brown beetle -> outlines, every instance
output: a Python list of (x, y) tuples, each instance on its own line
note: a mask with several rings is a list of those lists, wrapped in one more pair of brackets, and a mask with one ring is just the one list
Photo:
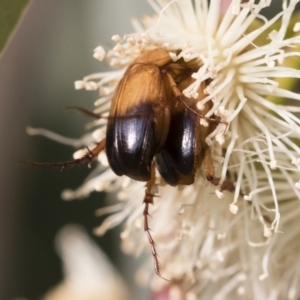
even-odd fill
[(151, 174), (151, 166), (155, 155), (164, 144), (168, 133), (170, 118), (170, 106), (171, 90), (166, 81), (166, 76), (162, 73), (162, 68), (166, 68), (172, 62), (167, 52), (162, 48), (142, 53), (128, 68), (118, 86), (115, 94), (113, 98), (109, 114), (110, 118), (108, 121), (106, 135), (106, 153), (111, 169), (118, 175), (126, 175), (136, 180), (142, 181), (146, 181), (150, 180)]

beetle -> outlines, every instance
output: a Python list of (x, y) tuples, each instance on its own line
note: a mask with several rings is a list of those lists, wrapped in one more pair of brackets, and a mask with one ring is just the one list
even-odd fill
[[(212, 132), (218, 123), (227, 123), (214, 116), (210, 118), (204, 117), (211, 107), (211, 103), (207, 103), (202, 111), (197, 109), (196, 103), (205, 97), (204, 91), (206, 85), (205, 81), (200, 86), (198, 99), (190, 99), (183, 96), (182, 91), (193, 82), (192, 74), (198, 69), (200, 64), (196, 59), (186, 63), (183, 59), (173, 62), (167, 51), (161, 48), (144, 51), (129, 65), (117, 87), (111, 103), (107, 124), (106, 137), (96, 145), (95, 149), (89, 150), (82, 158), (58, 163), (47, 163), (25, 162), (32, 165), (64, 167), (84, 162), (90, 163), (101, 151), (105, 150), (110, 167), (119, 176), (125, 175), (135, 180), (147, 182), (144, 199), (144, 228), (152, 248), (152, 252), (156, 274), (161, 277), (160, 268), (155, 246), (148, 224), (149, 205), (154, 203), (152, 191), (155, 181), (155, 167), (167, 184), (174, 186), (181, 184), (186, 185), (192, 184), (197, 173), (197, 169), (203, 165), (208, 180), (214, 185), (219, 185), (219, 179), (215, 177), (209, 148), (205, 141), (206, 137)], [(82, 108), (74, 107), (78, 110), (95, 118), (101, 117)], [(219, 188), (229, 190), (233, 189), (231, 183), (226, 182)], [(201, 117), (209, 122), (207, 127), (200, 125)]]
[[(177, 105), (172, 107), (171, 117), (170, 125), (166, 141), (161, 150), (156, 156), (156, 164), (159, 172), (168, 185), (175, 186), (180, 184), (185, 185), (193, 184), (197, 168), (202, 164), (203, 159), (207, 152), (208, 146), (205, 141), (205, 139), (215, 128), (215, 123), (209, 122), (207, 127), (200, 125), (199, 118), (190, 108), (197, 110), (196, 105), (198, 100), (205, 97), (204, 92), (204, 82), (200, 85), (198, 99), (185, 98), (185, 102), (189, 107), (185, 106), (182, 102), (177, 103)], [(191, 77), (187, 78), (179, 84), (178, 88), (182, 90), (191, 84), (193, 79)], [(209, 102), (204, 105), (204, 109), (200, 112), (205, 115), (211, 107), (211, 103)]]
[(165, 79), (161, 68), (165, 68), (171, 61), (167, 51), (160, 49), (144, 52), (129, 66), (118, 86), (111, 105), (106, 133), (106, 153), (111, 168), (118, 176), (125, 175), (139, 181), (146, 181), (150, 180), (151, 174), (151, 165), (155, 155), (163, 145), (167, 136), (170, 120), (170, 87), (165, 83)]

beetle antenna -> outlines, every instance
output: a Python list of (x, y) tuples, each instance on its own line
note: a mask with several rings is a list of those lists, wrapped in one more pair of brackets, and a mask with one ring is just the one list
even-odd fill
[(189, 106), (184, 100), (184, 96), (180, 90), (174, 79), (168, 69), (163, 69), (163, 74), (165, 74), (166, 75), (173, 93), (177, 101), (179, 101), (188, 109), (192, 112), (199, 117), (208, 121), (214, 122), (221, 123), (225, 125), (227, 130), (228, 123), (225, 121), (214, 118), (207, 117), (201, 114)]
[(167, 281), (169, 281), (169, 280), (161, 276), (161, 267), (156, 249), (156, 245), (154, 241), (150, 232), (149, 224), (148, 223), (149, 209), (149, 205), (153, 205), (154, 203), (153, 199), (155, 196), (151, 191), (153, 186), (155, 182), (155, 169), (154, 164), (152, 167), (151, 178), (146, 184), (145, 194), (143, 202), (145, 205), (143, 213), (144, 219), (144, 231), (146, 232), (148, 240), (151, 246), (151, 251), (154, 261), (154, 265), (155, 273), (161, 278)]
[(68, 107), (65, 109), (70, 110), (76, 110), (85, 115), (92, 118), (97, 119), (97, 120), (101, 118), (105, 118), (106, 117), (102, 117), (102, 116), (95, 113), (84, 108), (75, 106), (71, 106), (73, 107)]
[(63, 162), (50, 163), (48, 162), (45, 163), (28, 161), (21, 161), (22, 164), (25, 164), (33, 166), (44, 167), (59, 167), (63, 170), (65, 167), (69, 166), (73, 166), (79, 164), (88, 162), (88, 166), (90, 167), (90, 164), (94, 158), (95, 159), (99, 154), (99, 153), (105, 149), (105, 138), (96, 145), (96, 147), (91, 150), (87, 147), (88, 151), (89, 152), (80, 158)]
[(97, 120), (101, 119), (112, 120), (127, 119), (138, 118), (138, 117), (142, 118), (146, 116), (149, 116), (149, 113), (138, 113), (133, 115), (125, 116), (119, 116), (115, 117), (105, 116), (100, 115), (86, 109), (81, 107), (73, 106), (75, 107), (67, 107), (68, 110), (76, 110), (85, 115), (92, 118)]
[(228, 123), (227, 121), (221, 120), (217, 118), (213, 118), (207, 117), (201, 114), (194, 109), (190, 106), (184, 101), (184, 97), (185, 96), (181, 95), (177, 97), (179, 101), (183, 103), (184, 106), (192, 112), (199, 117), (204, 119), (208, 121), (224, 124), (226, 127), (227, 129)]

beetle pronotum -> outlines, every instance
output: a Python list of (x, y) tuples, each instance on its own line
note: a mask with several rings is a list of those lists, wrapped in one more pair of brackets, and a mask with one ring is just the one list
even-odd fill
[[(149, 205), (154, 203), (152, 189), (155, 182), (155, 167), (167, 184), (174, 186), (181, 184), (186, 185), (193, 183), (198, 168), (203, 165), (207, 180), (214, 185), (219, 185), (219, 178), (215, 177), (209, 149), (205, 141), (206, 137), (213, 131), (218, 123), (227, 124), (213, 115), (210, 119), (204, 116), (211, 107), (211, 103), (207, 103), (202, 111), (197, 109), (196, 103), (204, 98), (205, 81), (200, 87), (198, 99), (189, 99), (183, 96), (182, 91), (193, 82), (192, 73), (199, 69), (199, 62), (194, 61), (186, 63), (181, 59), (174, 63), (166, 50), (159, 48), (141, 53), (129, 66), (119, 84), (113, 97), (109, 114), (106, 132), (106, 138), (101, 141), (82, 158), (59, 163), (46, 163), (24, 162), (33, 165), (63, 167), (83, 162), (90, 162), (99, 155), (101, 151), (105, 150), (111, 169), (119, 176), (125, 175), (139, 181), (147, 181), (144, 199), (144, 227), (151, 245), (156, 274), (161, 277), (159, 262), (155, 246), (148, 224)], [(221, 190), (233, 191), (233, 183), (226, 181), (220, 186)], [(101, 117), (80, 108), (74, 108), (95, 118)], [(200, 125), (199, 118), (205, 118), (208, 123), (207, 127)]]

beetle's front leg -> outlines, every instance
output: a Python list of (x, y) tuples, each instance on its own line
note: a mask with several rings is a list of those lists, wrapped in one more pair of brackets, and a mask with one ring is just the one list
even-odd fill
[[(209, 150), (208, 148), (205, 152), (203, 163), (206, 178), (209, 182), (215, 186), (218, 186), (220, 182), (220, 178), (216, 177), (215, 176), (212, 158)], [(232, 182), (228, 180), (224, 180), (220, 186), (220, 191), (224, 191), (234, 192), (235, 188), (235, 186)]]

